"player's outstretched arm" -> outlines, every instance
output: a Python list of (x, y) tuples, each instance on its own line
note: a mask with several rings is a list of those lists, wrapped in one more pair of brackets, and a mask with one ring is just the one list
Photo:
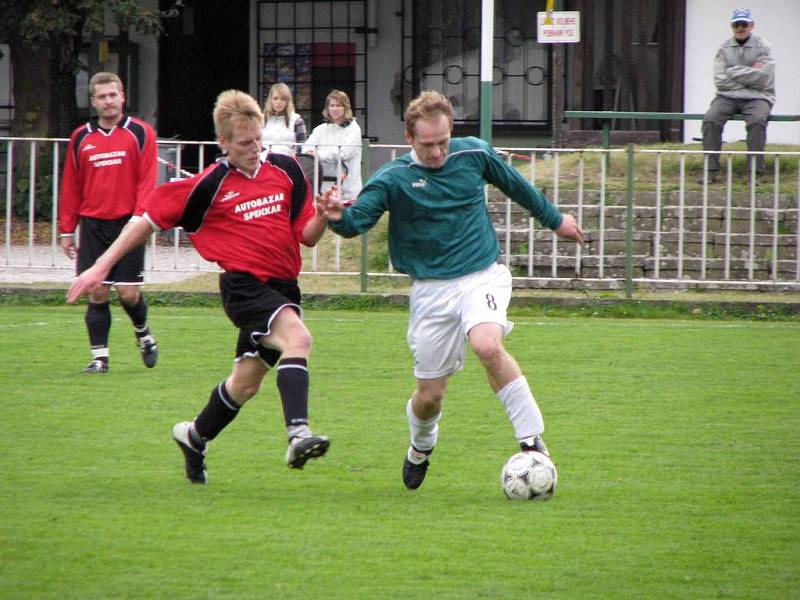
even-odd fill
[(126, 254), (146, 241), (153, 230), (148, 221), (142, 218), (138, 218), (129, 222), (114, 242), (97, 260), (93, 266), (80, 274), (72, 283), (67, 293), (67, 303), (74, 303), (83, 295), (102, 285), (111, 268)]
[(327, 220), (336, 222), (342, 220), (343, 202), (341, 196), (341, 192), (336, 185), (321, 194), (318, 194), (316, 200), (317, 210), (323, 214)]
[(584, 237), (582, 229), (577, 224), (575, 218), (571, 215), (566, 213), (561, 216), (563, 217), (561, 225), (554, 232), (560, 237), (573, 240), (581, 245), (584, 245)]
[(99, 286), (103, 284), (111, 266), (105, 268), (97, 262), (95, 265), (81, 273), (71, 284), (67, 294), (67, 303), (75, 303), (80, 297), (91, 292)]
[(313, 247), (321, 238), (325, 232), (327, 225), (327, 220), (324, 209), (320, 207), (318, 195), (315, 205), (315, 215), (305, 226), (302, 233), (302, 240), (305, 246)]

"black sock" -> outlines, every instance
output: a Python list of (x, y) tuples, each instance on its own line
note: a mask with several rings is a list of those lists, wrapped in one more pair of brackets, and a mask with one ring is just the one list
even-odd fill
[(130, 318), (137, 336), (138, 338), (148, 334), (149, 330), (147, 326), (147, 320), (148, 306), (142, 293), (139, 293), (139, 302), (133, 306), (129, 306), (123, 302), (121, 302), (124, 309)]
[(85, 321), (92, 349), (107, 348), (111, 323), (111, 316), (109, 303), (90, 303), (88, 305), (85, 316)]
[(197, 417), (194, 422), (196, 432), (206, 441), (213, 440), (238, 414), (240, 407), (231, 398), (225, 386), (224, 380), (217, 386), (212, 391), (208, 402)]
[(301, 425), (308, 425), (308, 401), (309, 377), (306, 358), (284, 358), (278, 363), (276, 380), (283, 406), (286, 428)]

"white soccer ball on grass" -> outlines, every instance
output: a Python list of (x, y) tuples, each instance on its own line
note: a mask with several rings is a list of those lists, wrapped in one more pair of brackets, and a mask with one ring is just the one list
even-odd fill
[(557, 469), (551, 459), (546, 455), (537, 451), (525, 451), (513, 455), (505, 464), (501, 473), (501, 484), (506, 497), (511, 500), (528, 500), (543, 501), (549, 499), (555, 493), (558, 481)]

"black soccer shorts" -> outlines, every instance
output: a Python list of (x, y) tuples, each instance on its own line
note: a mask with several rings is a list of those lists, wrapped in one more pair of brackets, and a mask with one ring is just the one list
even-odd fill
[[(116, 220), (106, 220), (82, 217), (80, 221), (80, 234), (77, 261), (77, 271), (78, 275), (92, 266), (95, 262), (117, 238), (124, 227), (130, 221), (130, 215)], [(144, 264), (145, 248), (144, 244), (126, 254), (110, 271), (104, 283), (120, 285), (142, 284), (144, 279)]]
[(272, 368), (280, 357), (280, 352), (276, 349), (264, 347), (260, 343), (261, 338), (269, 333), (270, 324), (275, 316), (282, 308), (289, 307), (296, 311), (301, 318), (303, 313), (300, 307), (301, 293), (296, 280), (282, 280), (272, 279), (264, 283), (251, 274), (242, 272), (226, 272), (221, 274), (219, 280), (221, 297), (226, 315), (240, 329), (236, 347), (236, 359), (259, 356), (265, 364)]

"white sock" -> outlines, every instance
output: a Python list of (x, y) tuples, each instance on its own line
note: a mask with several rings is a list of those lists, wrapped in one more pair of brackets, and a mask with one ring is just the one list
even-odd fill
[(92, 358), (95, 359), (103, 358), (107, 360), (109, 359), (109, 347), (101, 347), (99, 348), (92, 348), (91, 350)]
[(504, 407), (515, 431), (515, 437), (520, 440), (541, 434), (544, 430), (543, 416), (532, 394), (525, 376), (521, 376), (512, 381), (498, 391), (497, 395)]
[(411, 399), (408, 400), (407, 407), (407, 414), (409, 423), (410, 439), (411, 446), (418, 451), (426, 452), (432, 450), (436, 444), (438, 439), (438, 423), (442, 414), (441, 412), (434, 416), (426, 420), (419, 419), (413, 412)]
[(409, 446), (407, 453), (407, 457), (409, 461), (413, 464), (421, 464), (427, 460), (429, 456), (429, 453), (421, 452), (415, 450), (413, 446)]
[(287, 428), (287, 434), (290, 441), (296, 437), (304, 438), (309, 437), (312, 435), (311, 431), (307, 424), (301, 425), (295, 425)]

